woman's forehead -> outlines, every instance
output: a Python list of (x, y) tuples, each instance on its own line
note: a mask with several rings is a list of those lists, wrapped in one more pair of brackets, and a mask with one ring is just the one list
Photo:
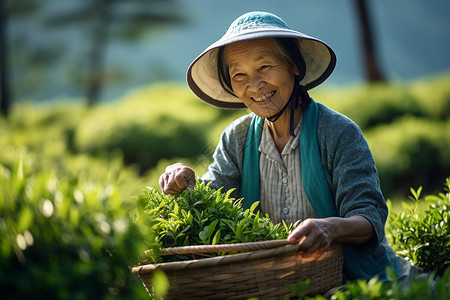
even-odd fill
[(225, 49), (225, 57), (230, 68), (234, 64), (238, 63), (243, 60), (251, 58), (254, 62), (281, 57), (281, 54), (276, 44), (274, 39), (270, 38), (265, 39), (257, 39), (237, 42), (226, 46)]

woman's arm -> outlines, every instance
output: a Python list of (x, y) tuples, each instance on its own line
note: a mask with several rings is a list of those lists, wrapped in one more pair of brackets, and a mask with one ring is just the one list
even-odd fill
[(354, 216), (362, 216), (370, 223), (374, 231), (372, 237), (365, 242), (357, 244), (350, 243), (353, 251), (359, 255), (363, 256), (371, 254), (385, 238), (384, 228), (388, 212), (385, 200), (382, 193), (374, 160), (368, 145), (359, 127), (350, 119), (320, 104), (318, 130), (319, 144), (321, 155), (326, 177), (333, 195), (338, 216), (348, 219)]

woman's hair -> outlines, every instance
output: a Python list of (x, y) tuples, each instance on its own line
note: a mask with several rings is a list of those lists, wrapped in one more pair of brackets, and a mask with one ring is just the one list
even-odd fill
[[(301, 81), (305, 75), (306, 67), (303, 57), (299, 49), (299, 45), (296, 39), (288, 38), (274, 38), (277, 47), (291, 69), (292, 69), (296, 66), (300, 73), (299, 78), (296, 79), (299, 81)], [(218, 49), (217, 63), (218, 69), (218, 75), (219, 81), (222, 87), (229, 93), (235, 96), (235, 95), (232, 89), (228, 66), (224, 54), (225, 50), (225, 46), (223, 46)]]

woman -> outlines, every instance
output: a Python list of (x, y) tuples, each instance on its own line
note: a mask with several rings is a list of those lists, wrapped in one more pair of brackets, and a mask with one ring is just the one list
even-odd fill
[[(303, 220), (288, 237), (289, 242), (298, 242), (300, 251), (315, 257), (324, 252), (332, 242), (344, 242), (344, 274), (347, 279), (369, 279), (376, 275), (382, 280), (387, 280), (386, 267), (392, 267), (399, 276), (402, 269), (394, 252), (387, 243), (384, 228), (388, 212), (381, 190), (373, 158), (366, 142), (358, 126), (344, 116), (311, 99), (306, 91), (323, 82), (333, 71), (336, 61), (334, 51), (320, 40), (290, 29), (282, 20), (273, 14), (261, 12), (252, 12), (243, 15), (234, 21), (224, 36), (205, 50), (189, 67), (187, 77), (189, 86), (198, 97), (211, 104), (223, 108), (248, 108), (253, 112), (234, 121), (223, 132), (214, 155), (214, 161), (201, 179), (210, 182), (213, 188), (235, 189), (235, 197), (244, 197), (243, 206), (247, 208), (255, 201), (260, 201), (260, 212), (269, 214), (274, 222)], [(162, 192), (174, 194), (194, 185), (195, 175), (192, 169), (181, 164), (175, 164), (167, 168), (160, 178)]]

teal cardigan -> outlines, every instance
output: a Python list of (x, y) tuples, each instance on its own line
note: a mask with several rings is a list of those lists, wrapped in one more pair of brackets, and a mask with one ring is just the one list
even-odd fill
[[(318, 216), (322, 218), (332, 216), (349, 217), (355, 215), (361, 215), (367, 218), (373, 226), (375, 233), (371, 240), (361, 245), (353, 245), (349, 244), (344, 246), (344, 276), (350, 280), (360, 278), (368, 280), (377, 274), (382, 281), (388, 280), (385, 267), (392, 267), (398, 275), (402, 271), (394, 252), (387, 243), (384, 231), (384, 227), (388, 211), (379, 186), (378, 176), (370, 150), (358, 126), (349, 119), (319, 103), (313, 102), (304, 110), (300, 140), (301, 161), (304, 187), (310, 201)], [(263, 120), (251, 114), (232, 122), (222, 134), (214, 155), (214, 162), (210, 165), (207, 173), (202, 176), (203, 180), (210, 181), (213, 188), (225, 187), (225, 189), (235, 188), (234, 197), (244, 197), (243, 205), (248, 207), (255, 201), (259, 200), (259, 153), (258, 148), (262, 130)]]

